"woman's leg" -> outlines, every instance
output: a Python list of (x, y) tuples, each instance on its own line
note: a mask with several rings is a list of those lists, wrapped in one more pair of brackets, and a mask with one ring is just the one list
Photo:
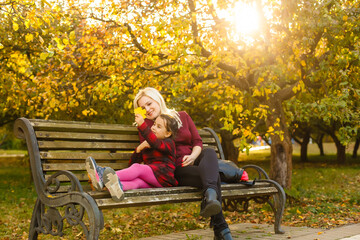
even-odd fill
[(199, 188), (203, 189), (202, 179), (201, 179), (198, 166), (192, 165), (191, 166), (179, 167), (178, 166), (175, 170), (175, 177), (178, 181), (178, 185), (181, 186), (190, 186)]
[[(132, 181), (136, 179), (139, 179), (152, 186), (153, 187), (162, 187), (154, 175), (154, 174), (150, 166), (142, 164), (138, 164), (136, 163), (134, 164), (133, 164), (129, 167), (128, 168), (116, 171), (116, 173), (119, 178), (120, 182)], [(140, 184), (139, 183), (139, 180), (136, 180), (138, 181), (136, 184)], [(135, 188), (130, 188), (133, 189)]]
[(217, 156), (215, 151), (211, 149), (204, 149), (197, 159), (195, 161), (194, 165), (183, 167), (177, 167), (175, 171), (175, 176), (181, 186), (191, 186), (200, 188), (204, 191), (209, 188), (215, 189), (219, 197), (221, 193), (218, 182), (219, 171), (218, 162)]
[[(175, 176), (181, 186), (191, 186), (200, 188), (204, 191), (209, 188), (213, 188), (217, 193), (218, 202), (222, 203), (221, 192), (221, 183), (219, 174), (218, 161), (216, 153), (213, 149), (204, 149), (195, 162), (195, 164), (191, 166), (181, 167), (176, 168), (175, 172)], [(222, 211), (221, 212), (211, 217), (211, 225), (213, 227), (215, 234), (216, 234), (225, 229), (229, 227), (225, 220)]]
[[(202, 159), (200, 159), (199, 164), (200, 173), (204, 183), (202, 184), (207, 184), (206, 186), (210, 187), (215, 189), (217, 193), (217, 198), (220, 203), (222, 203), (221, 188), (221, 181), (219, 173), (218, 160), (216, 152), (212, 149), (204, 149)], [(211, 217), (211, 224), (216, 235), (226, 228), (228, 228), (228, 224), (226, 222), (222, 210), (221, 212)]]
[(204, 149), (200, 155), (195, 162), (196, 165), (198, 165), (200, 177), (201, 177), (203, 187), (203, 191), (209, 188), (216, 190), (218, 196), (221, 196), (221, 188), (219, 178), (219, 173), (218, 160), (216, 152), (212, 149)]

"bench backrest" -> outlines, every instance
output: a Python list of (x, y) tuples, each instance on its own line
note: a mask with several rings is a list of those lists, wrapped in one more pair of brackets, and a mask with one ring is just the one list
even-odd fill
[[(30, 161), (39, 161), (36, 163), (32, 163), (31, 167), (36, 169), (32, 169), (33, 177), (35, 177), (42, 173), (45, 180), (54, 173), (59, 170), (68, 170), (74, 173), (81, 182), (88, 182), (88, 177), (85, 168), (84, 160), (89, 156), (94, 157), (100, 166), (108, 166), (117, 170), (127, 167), (131, 155), (139, 143), (138, 131), (136, 127), (127, 125), (66, 121), (42, 120), (19, 118), (15, 124), (15, 133), (21, 138), (25, 138), (24, 134), (29, 136), (27, 136), (32, 144), (27, 143), (30, 157)], [(215, 149), (219, 158), (224, 158), (219, 140), (215, 133), (210, 129), (206, 128), (198, 131), (203, 140), (204, 147), (209, 147)], [(68, 181), (66, 177), (62, 178), (60, 177), (59, 181)]]

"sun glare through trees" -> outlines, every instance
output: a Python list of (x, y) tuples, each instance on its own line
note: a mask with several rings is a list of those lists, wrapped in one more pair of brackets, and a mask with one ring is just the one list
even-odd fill
[(220, 17), (224, 19), (234, 26), (232, 34), (232, 38), (236, 41), (242, 39), (251, 42), (260, 29), (260, 16), (258, 10), (254, 4), (248, 4), (241, 1), (234, 4), (233, 8), (227, 9), (222, 10), (218, 13)]

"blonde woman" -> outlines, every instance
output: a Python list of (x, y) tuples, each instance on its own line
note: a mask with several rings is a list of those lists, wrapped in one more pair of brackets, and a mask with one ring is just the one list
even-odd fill
[[(178, 112), (173, 109), (168, 109), (165, 102), (159, 91), (154, 88), (149, 87), (139, 91), (134, 100), (134, 108), (140, 107), (146, 110), (146, 117), (145, 121), (148, 126), (152, 126), (156, 118), (161, 114), (167, 114), (172, 115), (178, 122), (179, 128), (175, 140), (176, 150), (175, 167), (175, 176), (180, 186), (190, 186), (202, 188), (204, 196), (201, 206), (200, 216), (211, 217), (211, 225), (214, 231), (214, 239), (219, 239), (232, 240), (231, 233), (224, 218), (221, 207), (221, 185), (219, 174), (218, 160), (216, 153), (213, 149), (202, 149), (202, 140), (192, 119), (186, 112), (182, 111)], [(140, 135), (140, 143), (146, 140)]]

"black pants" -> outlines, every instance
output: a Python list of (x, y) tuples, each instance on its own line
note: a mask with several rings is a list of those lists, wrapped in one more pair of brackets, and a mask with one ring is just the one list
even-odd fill
[[(177, 179), (180, 186), (191, 186), (201, 188), (205, 192), (207, 188), (212, 188), (217, 192), (218, 200), (222, 203), (221, 192), (221, 184), (219, 172), (218, 161), (216, 153), (213, 149), (204, 149), (199, 156), (195, 161), (193, 165), (182, 167), (177, 167), (175, 171), (175, 178)], [(214, 232), (219, 232), (228, 227), (228, 225), (225, 220), (222, 211), (220, 213), (215, 215), (211, 217), (211, 224), (214, 228)]]

